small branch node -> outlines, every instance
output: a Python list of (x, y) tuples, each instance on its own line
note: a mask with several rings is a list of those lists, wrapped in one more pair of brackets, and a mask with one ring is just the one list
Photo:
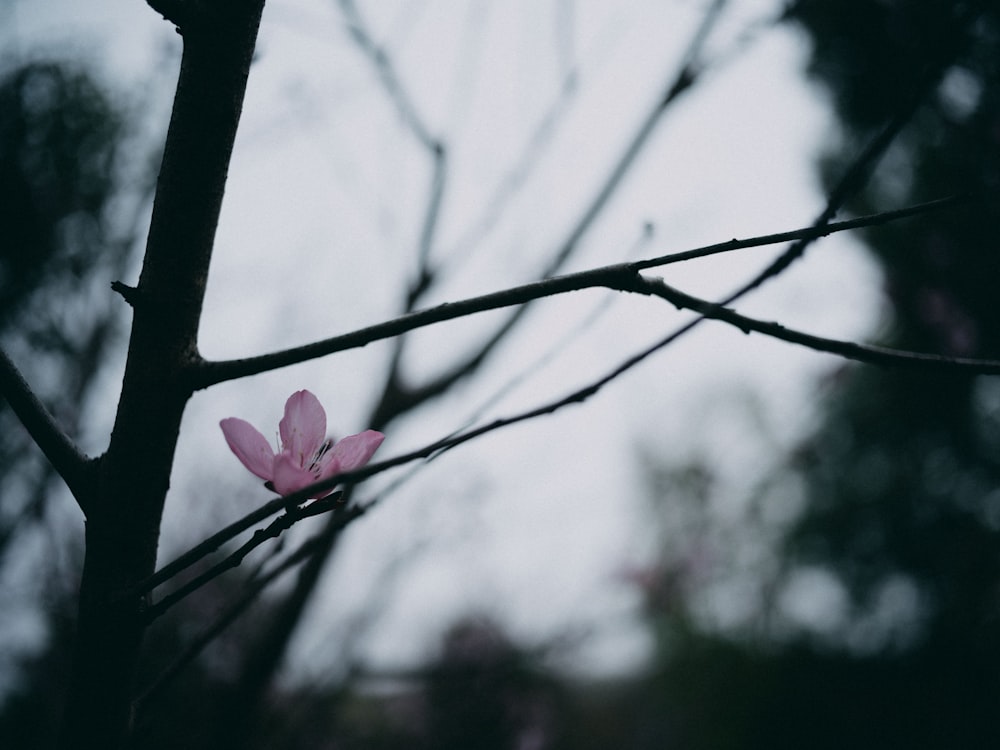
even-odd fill
[(147, 0), (147, 4), (155, 11), (160, 14), (163, 19), (175, 25), (176, 33), (183, 34), (182, 29), (186, 22), (188, 15), (185, 0)]
[(127, 285), (120, 281), (116, 280), (111, 282), (111, 289), (120, 295), (129, 306), (135, 308), (140, 296), (140, 292), (138, 288)]

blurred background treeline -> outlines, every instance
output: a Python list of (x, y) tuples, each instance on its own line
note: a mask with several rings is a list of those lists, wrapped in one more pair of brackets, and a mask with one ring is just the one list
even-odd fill
[[(766, 472), (735, 488), (717, 476), (726, 456), (709, 454), (680, 465), (650, 454), (637, 463), (648, 478), (651, 516), (662, 535), (662, 553), (645, 568), (623, 572), (622, 585), (638, 589), (654, 647), (646, 670), (629, 678), (581, 683), (547, 667), (548, 652), (516, 644), (488, 619), (472, 616), (452, 626), (424, 667), (402, 674), (375, 674), (358, 666), (335, 688), (275, 687), (262, 714), (246, 717), (252, 747), (313, 748), (886, 748), (1000, 748), (1000, 383), (996, 378), (836, 364), (816, 387), (819, 418), (811, 434)], [(878, 343), (964, 357), (1000, 357), (1000, 206), (995, 193), (1000, 183), (1000, 12), (994, 5), (946, 1), (806, 0), (790, 5), (784, 22), (800, 28), (812, 45), (809, 75), (828, 92), (841, 123), (818, 167), (831, 180), (926, 78), (931, 61), (950, 61), (868, 185), (850, 201), (847, 213), (859, 214), (966, 192), (989, 196), (968, 207), (874, 230), (864, 237), (883, 274), (885, 299)], [(81, 71), (63, 63), (36, 61), (7, 66), (0, 77), (0, 341), (14, 353), (31, 352), (31, 379), (57, 417), (74, 433), (109, 346), (121, 346), (125, 318), (105, 289), (135, 258), (139, 222), (109, 222), (111, 208), (149, 188), (150, 175), (123, 168), (122, 147), (129, 142), (128, 110)], [(0, 620), (7, 635), (0, 661), (13, 686), (0, 710), (0, 747), (43, 747), (53, 734), (72, 623), (73, 584), (60, 578), (62, 564), (23, 564), (79, 555), (73, 535), (62, 532), (46, 501), (58, 483), (0, 402)], [(228, 732), (212, 720), (234, 690), (225, 663), (253, 630), (245, 621), (228, 630), (144, 706), (138, 737), (142, 747), (219, 747)], [(213, 610), (213, 586), (151, 632), (148, 679), (169, 663)], [(22, 612), (41, 596), (47, 620), (25, 619)], [(45, 647), (23, 648), (35, 636)], [(729, 606), (739, 617), (718, 617)]]

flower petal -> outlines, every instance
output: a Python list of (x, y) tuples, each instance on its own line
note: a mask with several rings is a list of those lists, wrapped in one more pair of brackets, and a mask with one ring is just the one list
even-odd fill
[(286, 402), (284, 416), (278, 425), (282, 444), (282, 453), (288, 454), (301, 467), (307, 466), (326, 437), (326, 414), (318, 399), (309, 390), (301, 390), (291, 395)]
[[(312, 472), (299, 465), (294, 458), (286, 453), (281, 453), (274, 458), (274, 475), (272, 481), (273, 489), (283, 496), (288, 495), (318, 481), (319, 477)], [(328, 494), (333, 490), (329, 489), (313, 494), (314, 498), (322, 497)]]
[(324, 478), (340, 473), (354, 470), (366, 465), (385, 438), (383, 434), (373, 430), (368, 430), (358, 434), (347, 436), (335, 444), (328, 454), (328, 463), (323, 467), (322, 476)]
[(228, 445), (232, 451), (247, 469), (260, 478), (267, 480), (272, 479), (272, 470), (274, 458), (274, 452), (262, 434), (246, 421), (238, 418), (229, 418), (221, 420), (220, 425)]

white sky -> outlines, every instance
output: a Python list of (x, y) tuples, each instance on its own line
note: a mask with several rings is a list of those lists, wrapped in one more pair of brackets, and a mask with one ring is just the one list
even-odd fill
[[(636, 458), (637, 446), (673, 462), (709, 450), (732, 476), (768, 461), (744, 405), (750, 394), (763, 404), (769, 429), (787, 443), (808, 424), (815, 378), (837, 361), (708, 323), (584, 404), (457, 449), (428, 467), (348, 535), (297, 653), (298, 664), (321, 669), (353, 617), (364, 608), (387, 564), (400, 560), (387, 605), (365, 642), (370, 660), (389, 666), (418, 659), (455, 617), (469, 610), (491, 614), (530, 643), (585, 626), (594, 632), (573, 656), (580, 668), (607, 671), (635, 665), (643, 655), (641, 633), (630, 616), (638, 597), (616, 579), (616, 570), (652, 559), (654, 546)], [(567, 231), (663, 87), (708, 3), (692, 0), (633, 2), (438, 2), (361, 3), (372, 34), (388, 48), (421, 117), (449, 149), (451, 172), (434, 257), (462, 259), (433, 301), (461, 298), (529, 280)], [(340, 333), (393, 316), (409, 273), (427, 192), (429, 164), (351, 39), (333, 0), (271, 0), (265, 16), (218, 237), (201, 336), (202, 353), (211, 358), (244, 356)], [(632, 172), (570, 265), (577, 269), (808, 225), (822, 207), (813, 159), (833, 130), (823, 97), (802, 82), (805, 40), (786, 27), (763, 31), (742, 49), (735, 39), (751, 22), (771, 15), (780, 2), (740, 0), (711, 39), (705, 78), (666, 115)], [(269, 497), (229, 453), (216, 423), (225, 416), (242, 416), (270, 435), (288, 394), (305, 386), (320, 396), (337, 434), (362, 430), (389, 348), (378, 345), (197, 394), (186, 415), (165, 522), (164, 559)], [(504, 384), (528, 370), (530, 378), (487, 414), (488, 419), (542, 403), (595, 378), (686, 319), (662, 303), (590, 292), (541, 303), (480, 377), (393, 427), (379, 457), (402, 453), (451, 432)], [(0, 16), (3, 51), (53, 50), (83, 56), (125, 91), (153, 76), (160, 84), (173, 78), (178, 36), (139, 0), (36, 0), (6, 5)], [(877, 277), (852, 239), (838, 235), (813, 248), (807, 259), (740, 307), (748, 313), (844, 339), (866, 336), (878, 311)], [(527, 182), (494, 228), (468, 251), (458, 244), (489, 207), (484, 205), (554, 101), (568, 65), (578, 66), (578, 84)], [(704, 297), (726, 294), (762, 268), (781, 248), (764, 248), (653, 272)], [(414, 337), (405, 364), (415, 378), (435, 372), (485, 332), (496, 316), (431, 329)], [(96, 408), (89, 447), (101, 451), (114, 410), (112, 399)], [(531, 366), (557, 345), (564, 347), (541, 369)], [(647, 222), (653, 238), (636, 247)], [(375, 481), (359, 493), (368, 498), (382, 483)], [(579, 328), (603, 304), (597, 321)]]

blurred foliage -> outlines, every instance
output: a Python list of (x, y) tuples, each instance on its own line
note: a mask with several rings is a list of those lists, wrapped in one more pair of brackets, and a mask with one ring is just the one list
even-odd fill
[[(831, 381), (823, 424), (795, 455), (793, 468), (806, 480), (806, 512), (791, 538), (788, 552), (799, 563), (832, 566), (856, 605), (872, 600), (889, 580), (907, 580), (914, 586), (921, 603), (915, 649), (951, 643), (956, 650), (978, 649), (999, 668), (1000, 629), (1000, 460), (998, 386), (995, 378), (848, 367)], [(816, 41), (811, 71), (833, 91), (844, 126), (843, 146), (827, 158), (838, 169), (893, 103), (893, 93), (907, 88), (938, 40), (956, 37), (962, 41), (951, 65), (867, 189), (850, 206), (862, 213), (886, 207), (886, 199), (905, 204), (953, 194), (977, 193), (986, 197), (969, 208), (869, 232), (867, 240), (882, 267), (891, 314), (882, 339), (891, 345), (958, 356), (997, 357), (1000, 352), (1000, 310), (996, 303), (1000, 275), (1000, 200), (995, 192), (1000, 186), (1000, 12), (991, 4), (958, 29), (953, 21), (970, 3), (940, 2), (908, 3), (853, 0), (833, 6), (819, 2), (800, 2), (797, 16)]]
[[(675, 727), (671, 746), (706, 748), (990, 748), (1000, 746), (1000, 386), (995, 378), (848, 365), (837, 368), (820, 387), (820, 423), (771, 476), (749, 484), (743, 521), (702, 533), (712, 551), (729, 556), (729, 570), (708, 575), (717, 594), (740, 590), (756, 602), (755, 616), (735, 626), (706, 626), (697, 592), (679, 610), (676, 595), (664, 607), (662, 587), (646, 585), (661, 652), (659, 673), (652, 683)], [(976, 193), (983, 197), (969, 207), (869, 231), (865, 238), (882, 271), (887, 305), (879, 343), (956, 356), (1000, 358), (1000, 200), (995, 192), (1000, 185), (1000, 10), (993, 4), (937, 0), (919, 3), (888, 0), (802, 0), (789, 6), (788, 17), (807, 31), (814, 45), (808, 73), (829, 90), (842, 125), (821, 166), (829, 185), (912, 92), (934, 61), (947, 59), (946, 68), (869, 183), (847, 206), (852, 213), (869, 213), (954, 194)], [(777, 551), (745, 581), (747, 569), (737, 550), (774, 531), (761, 519), (791, 493), (800, 498), (792, 520), (785, 519)], [(683, 469), (653, 471), (662, 504), (711, 509), (715, 490), (696, 492), (683, 483)], [(661, 563), (661, 575), (677, 569), (670, 560)]]

